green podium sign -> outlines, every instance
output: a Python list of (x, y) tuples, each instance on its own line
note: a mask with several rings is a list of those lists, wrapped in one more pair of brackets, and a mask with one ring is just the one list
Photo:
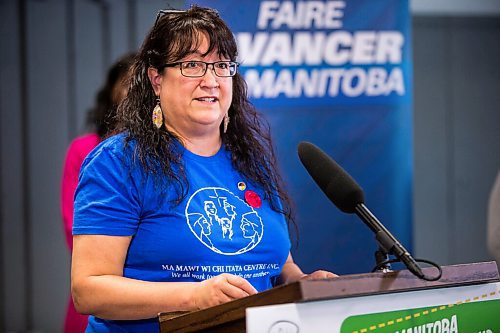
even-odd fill
[(333, 332), (350, 333), (487, 333), (500, 332), (500, 282), (483, 284), (392, 293), (309, 302), (247, 308), (247, 333), (260, 333), (264, 332), (273, 333), (329, 333)]

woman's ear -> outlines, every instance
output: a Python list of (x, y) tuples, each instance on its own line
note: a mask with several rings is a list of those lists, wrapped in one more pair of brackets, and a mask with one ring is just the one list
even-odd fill
[(158, 71), (156, 68), (150, 67), (148, 69), (148, 76), (154, 91), (157, 96), (159, 96), (160, 95), (161, 87), (162, 76)]

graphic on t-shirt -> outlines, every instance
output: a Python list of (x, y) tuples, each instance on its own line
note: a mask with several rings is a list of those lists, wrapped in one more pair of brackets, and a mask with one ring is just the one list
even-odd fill
[(216, 253), (227, 255), (236, 255), (244, 253), (254, 248), (261, 241), (263, 234), (263, 225), (262, 220), (256, 211), (244, 201), (228, 190), (223, 188), (210, 187), (208, 188), (202, 188), (197, 191), (189, 198), (186, 208), (186, 217), (188, 225), (195, 236), (206, 246)]

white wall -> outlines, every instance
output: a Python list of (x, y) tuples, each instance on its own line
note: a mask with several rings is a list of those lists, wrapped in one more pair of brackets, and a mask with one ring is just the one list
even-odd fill
[(410, 7), (413, 15), (419, 15), (434, 16), (438, 15), (455, 16), (500, 16), (500, 0), (410, 0)]

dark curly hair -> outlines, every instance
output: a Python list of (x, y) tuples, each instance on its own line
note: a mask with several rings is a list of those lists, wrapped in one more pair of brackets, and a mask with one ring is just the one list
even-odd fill
[[(148, 68), (153, 67), (160, 71), (165, 63), (178, 61), (197, 50), (201, 42), (201, 36), (206, 36), (209, 42), (209, 47), (205, 55), (216, 51), (220, 57), (236, 61), (237, 47), (233, 34), (215, 10), (192, 5), (188, 11), (160, 11), (157, 21), (146, 37), (134, 65), (127, 97), (120, 105), (118, 110), (119, 124), (116, 132), (126, 132), (126, 144), (133, 140), (137, 143), (133, 156), (147, 172), (155, 176), (155, 182), (163, 188), (168, 184), (177, 190), (176, 205), (186, 197), (188, 185), (180, 154), (175, 148), (176, 135), (163, 126), (158, 129), (152, 123), (152, 111), (155, 106), (156, 96), (148, 77)], [(293, 221), (290, 199), (284, 190), (282, 180), (278, 170), (268, 125), (247, 98), (247, 86), (242, 76), (238, 72), (232, 79), (233, 98), (228, 113), (230, 120), (226, 133), (220, 128), (223, 143), (231, 155), (233, 167), (254, 184), (264, 189), (266, 199), (270, 202), (272, 209), (285, 215), (289, 223)], [(278, 197), (282, 203), (282, 208), (278, 203)]]
[(115, 89), (125, 86), (129, 70), (134, 61), (135, 53), (128, 53), (116, 61), (110, 68), (107, 73), (106, 80), (104, 84), (97, 93), (94, 106), (90, 109), (87, 115), (87, 125), (91, 130), (96, 132), (102, 140), (114, 127), (118, 104), (121, 101), (117, 101), (115, 95)]

